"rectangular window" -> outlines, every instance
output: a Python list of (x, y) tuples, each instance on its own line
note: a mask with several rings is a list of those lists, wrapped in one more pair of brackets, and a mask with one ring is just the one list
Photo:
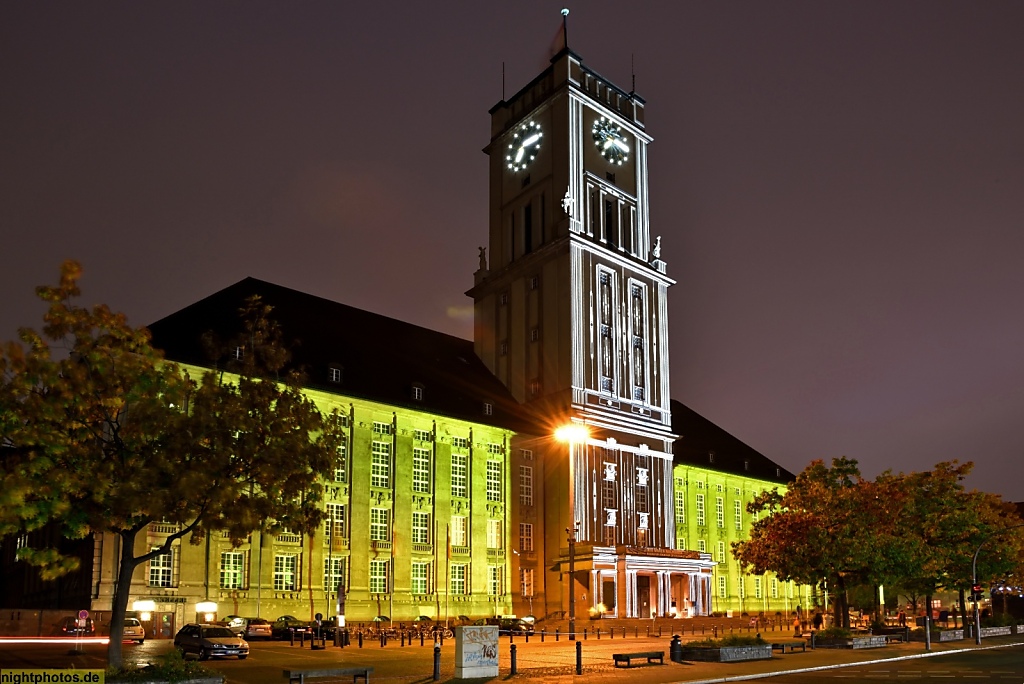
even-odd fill
[(696, 494), (696, 506), (697, 524), (700, 528), (705, 526), (705, 502), (703, 494)]
[(499, 443), (487, 443), (486, 446), (486, 453), (497, 455), (504, 454), (504, 446)]
[[(324, 523), (325, 527), (324, 530), (325, 540), (337, 540), (345, 538), (346, 507), (344, 504), (328, 502), (325, 506), (326, 517)], [(331, 524), (333, 519), (333, 529)]]
[(337, 592), (340, 585), (343, 588), (345, 560), (343, 557), (332, 556), (324, 559), (324, 587), (327, 592)]
[(233, 552), (221, 552), (220, 583), (220, 587), (226, 589), (240, 589), (244, 588), (244, 552), (231, 551)]
[(502, 521), (500, 520), (487, 520), (487, 548), (492, 549), (499, 549), (503, 548)]
[(744, 577), (741, 575), (737, 577), (738, 583), (738, 594), (741, 599), (746, 599)]
[(720, 540), (717, 545), (717, 556), (716, 560), (720, 563), (725, 563), (726, 543)]
[(718, 529), (724, 528), (724, 501), (723, 497), (716, 497), (716, 520)]
[(413, 562), (411, 570), (411, 593), (414, 595), (424, 595), (428, 593), (428, 583), (429, 563), (421, 562)]
[(373, 441), (371, 447), (371, 483), (372, 487), (386, 488), (390, 487), (390, 443), (385, 442)]
[(520, 457), (524, 460), (533, 460), (533, 454), (532, 450), (520, 449)]
[(702, 539), (698, 539), (698, 551), (701, 553), (705, 553), (707, 552), (706, 545), (706, 540)]
[(499, 461), (488, 460), (486, 463), (486, 495), (487, 501), (498, 502), (502, 501), (502, 482), (501, 478), (502, 470), (502, 463)]
[(342, 380), (342, 369), (338, 367), (329, 367), (329, 378), (332, 383), (340, 383)]
[(430, 533), (429, 513), (414, 511), (412, 515), (412, 542), (416, 544), (430, 544)]
[(646, 547), (648, 544), (647, 536), (648, 530), (643, 528), (641, 528), (636, 530), (636, 543), (638, 547)]
[(167, 553), (156, 556), (149, 561), (149, 586), (158, 587), (172, 587), (172, 581), (173, 555), (173, 549)]
[(533, 525), (530, 523), (519, 523), (519, 539), (520, 551), (525, 552), (530, 552), (534, 550), (533, 541)]
[(604, 528), (604, 541), (605, 545), (611, 547), (616, 546), (617, 542), (616, 527), (612, 525), (606, 525)]
[(428, 442), (434, 441), (433, 440), (431, 431), (425, 430), (416, 429), (414, 432), (414, 439), (419, 441)]
[(470, 443), (468, 438), (460, 437), (452, 437), (452, 447), (462, 449), (469, 449)]
[(718, 578), (718, 598), (727, 598), (727, 577), (721, 574)]
[(519, 468), (519, 497), (521, 506), (533, 506), (533, 470), (531, 466), (521, 466)]
[(639, 512), (647, 512), (648, 508), (647, 503), (648, 498), (647, 493), (647, 486), (637, 486), (635, 491), (636, 499), (636, 510)]
[(759, 577), (755, 577), (754, 580), (755, 594), (755, 598), (759, 599), (762, 598), (762, 579)]
[(462, 595), (466, 594), (466, 565), (462, 564), (453, 564), (450, 568), (450, 593), (457, 595)]
[(676, 524), (685, 524), (685, 492), (683, 491), (681, 482), (677, 481), (674, 493), (674, 498), (675, 518)]
[(468, 457), (464, 454), (458, 454), (452, 453), (451, 476), (451, 494), (453, 497), (466, 498), (467, 494), (467, 465)]
[(734, 500), (734, 522), (736, 531), (742, 531), (742, 503), (738, 500)]
[(502, 574), (501, 572), (502, 568), (498, 566), (488, 566), (488, 595), (493, 596), (499, 596), (502, 592)]
[(617, 499), (617, 490), (616, 481), (606, 479), (602, 481), (603, 508), (610, 510), (618, 510)]
[(389, 509), (377, 508), (371, 508), (370, 537), (371, 541), (387, 541), (390, 539), (389, 530)]
[(529, 598), (534, 596), (534, 570), (531, 568), (520, 568), (520, 574), (521, 596), (524, 598)]
[(413, 484), (412, 488), (414, 492), (422, 493), (426, 493), (430, 492), (430, 450), (421, 448), (413, 448)]
[(464, 547), (468, 545), (468, 531), (467, 518), (464, 516), (453, 516), (451, 526), (451, 545)]
[(333, 479), (335, 483), (345, 483), (347, 480), (347, 457), (346, 446), (343, 444), (337, 448), (335, 462), (334, 474)]
[(388, 593), (388, 561), (384, 560), (370, 560), (369, 587), (370, 594), (384, 594)]
[(775, 599), (779, 598), (779, 587), (777, 578), (773, 577), (770, 581), (770, 585), (771, 597)]
[(298, 556), (294, 554), (279, 554), (274, 557), (273, 585), (275, 591), (296, 591), (298, 587)]
[(380, 435), (392, 435), (392, 427), (391, 423), (379, 422), (374, 421), (373, 424), (373, 433)]

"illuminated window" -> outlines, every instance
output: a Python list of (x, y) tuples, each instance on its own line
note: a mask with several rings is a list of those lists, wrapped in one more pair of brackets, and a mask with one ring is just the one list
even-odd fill
[(718, 594), (719, 598), (727, 598), (727, 577), (723, 575), (718, 576)]
[(413, 480), (412, 491), (420, 493), (428, 493), (430, 490), (430, 450), (421, 448), (413, 448)]
[(498, 502), (502, 501), (502, 479), (502, 462), (489, 460), (486, 463), (486, 495), (487, 501)]
[(500, 520), (487, 520), (487, 534), (486, 538), (487, 548), (492, 549), (498, 549), (503, 548), (502, 521)]
[(534, 596), (534, 570), (531, 568), (520, 568), (520, 572), (521, 596), (524, 598), (529, 598)]
[(704, 539), (698, 539), (698, 551), (701, 553), (706, 553), (706, 540)]
[(771, 597), (775, 599), (779, 598), (779, 587), (777, 578), (773, 577), (770, 581), (770, 585)]
[(411, 593), (415, 595), (423, 595), (428, 593), (429, 563), (421, 562), (413, 562), (411, 570)]
[(412, 542), (415, 544), (429, 544), (429, 534), (430, 528), (429, 517), (429, 513), (414, 511), (412, 515)]
[(294, 554), (279, 554), (274, 556), (273, 586), (275, 591), (296, 591), (298, 584), (298, 556)]
[(371, 508), (370, 535), (371, 541), (387, 541), (390, 539), (389, 530), (389, 510), (382, 508)]
[(433, 441), (433, 436), (430, 430), (423, 430), (415, 429), (414, 432), (414, 439), (420, 441), (429, 442)]
[(347, 479), (347, 446), (343, 444), (337, 447), (334, 472), (334, 482), (339, 483), (344, 483)]
[(245, 553), (237, 551), (221, 552), (220, 581), (220, 587), (226, 589), (240, 589), (244, 588), (244, 561)]
[(716, 560), (720, 563), (725, 563), (726, 543), (720, 540), (717, 545), (717, 556)]
[(738, 500), (734, 500), (734, 522), (736, 531), (742, 531), (742, 503)]
[(493, 415), (493, 404), (489, 402), (484, 402), (483, 409), (484, 415), (490, 416)]
[(762, 579), (759, 577), (754, 577), (755, 598), (759, 599), (762, 598)]
[(718, 529), (724, 528), (724, 501), (723, 497), (716, 497), (716, 520)]
[(488, 595), (493, 596), (499, 596), (502, 592), (502, 567), (498, 566), (488, 566)]
[(467, 463), (468, 459), (467, 455), (452, 453), (451, 476), (451, 494), (453, 497), (466, 498), (467, 494)]
[[(345, 504), (329, 502), (325, 504), (325, 511), (326, 515), (324, 523), (324, 528), (325, 540), (337, 540), (345, 537), (345, 530), (346, 508)], [(333, 530), (331, 523), (333, 519)]]
[(703, 494), (696, 494), (696, 505), (697, 525), (701, 527), (705, 526), (705, 502)]
[(744, 577), (741, 575), (737, 577), (738, 583), (738, 594), (741, 599), (746, 598)]
[(469, 449), (470, 446), (469, 439), (464, 437), (452, 437), (451, 441), (453, 448), (464, 449)]
[(331, 592), (337, 592), (340, 585), (343, 588), (345, 561), (343, 557), (332, 556), (324, 559), (324, 586), (326, 591)]
[(373, 433), (381, 435), (392, 435), (392, 427), (391, 423), (381, 422), (374, 421), (373, 424)]
[(452, 564), (450, 567), (450, 593), (457, 595), (462, 595), (466, 594), (466, 565), (462, 564)]
[(636, 538), (638, 547), (646, 547), (648, 543), (647, 537), (648, 529), (636, 529)]
[(384, 488), (388, 488), (390, 481), (390, 443), (374, 441), (371, 445), (371, 485), (375, 487)]
[(370, 560), (369, 590), (371, 594), (384, 594), (388, 593), (388, 561), (384, 560)]
[(156, 556), (149, 561), (149, 586), (160, 587), (172, 587), (173, 550), (166, 553)]
[(418, 401), (422, 401), (424, 397), (424, 387), (417, 385), (412, 386), (412, 396), (413, 400)]
[(525, 552), (530, 552), (534, 550), (533, 539), (533, 525), (530, 523), (519, 523), (519, 541), (520, 551)]
[(335, 383), (341, 383), (342, 379), (342, 369), (339, 367), (329, 367), (329, 378), (330, 382)]
[(531, 466), (521, 466), (519, 468), (519, 498), (521, 506), (533, 506), (533, 470)]
[(468, 546), (468, 533), (467, 518), (464, 516), (453, 516), (451, 526), (451, 545), (463, 547)]
[(677, 488), (674, 493), (674, 501), (676, 524), (685, 524), (685, 493), (681, 490), (681, 486), (677, 484)]

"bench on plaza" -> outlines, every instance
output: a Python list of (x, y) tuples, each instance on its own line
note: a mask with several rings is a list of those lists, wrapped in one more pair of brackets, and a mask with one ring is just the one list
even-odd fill
[(779, 642), (771, 643), (771, 647), (773, 651), (778, 650), (785, 654), (787, 650), (791, 653), (795, 652), (798, 646), (801, 652), (806, 652), (807, 642), (805, 641), (791, 641), (789, 642)]
[(350, 668), (315, 669), (301, 670), (284, 670), (283, 674), (288, 679), (289, 683), (296, 682), (303, 684), (308, 680), (322, 678), (333, 678), (351, 675), (355, 684), (361, 677), (365, 684), (368, 684), (370, 674), (375, 669), (372, 667), (354, 667)]
[(618, 653), (612, 655), (615, 667), (618, 667), (620, 662), (625, 662), (627, 667), (631, 667), (631, 660), (646, 658), (649, 664), (657, 660), (659, 664), (663, 664), (664, 651), (654, 651), (650, 652)]

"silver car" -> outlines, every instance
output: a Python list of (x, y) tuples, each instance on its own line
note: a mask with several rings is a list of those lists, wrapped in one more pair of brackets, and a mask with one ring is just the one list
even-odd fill
[(124, 620), (123, 635), (123, 640), (128, 641), (136, 641), (141, 645), (144, 641), (146, 636), (144, 627), (137, 618), (127, 617)]
[(200, 660), (205, 660), (211, 657), (222, 657), (237, 656), (240, 660), (247, 658), (249, 651), (249, 645), (245, 640), (224, 626), (201, 624), (187, 624), (176, 635), (174, 639), (174, 645), (182, 654), (195, 653)]

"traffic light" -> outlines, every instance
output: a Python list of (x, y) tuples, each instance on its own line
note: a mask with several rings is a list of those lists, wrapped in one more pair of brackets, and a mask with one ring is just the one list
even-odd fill
[(978, 602), (982, 600), (983, 596), (982, 586), (978, 584), (972, 585), (971, 594), (971, 601)]

